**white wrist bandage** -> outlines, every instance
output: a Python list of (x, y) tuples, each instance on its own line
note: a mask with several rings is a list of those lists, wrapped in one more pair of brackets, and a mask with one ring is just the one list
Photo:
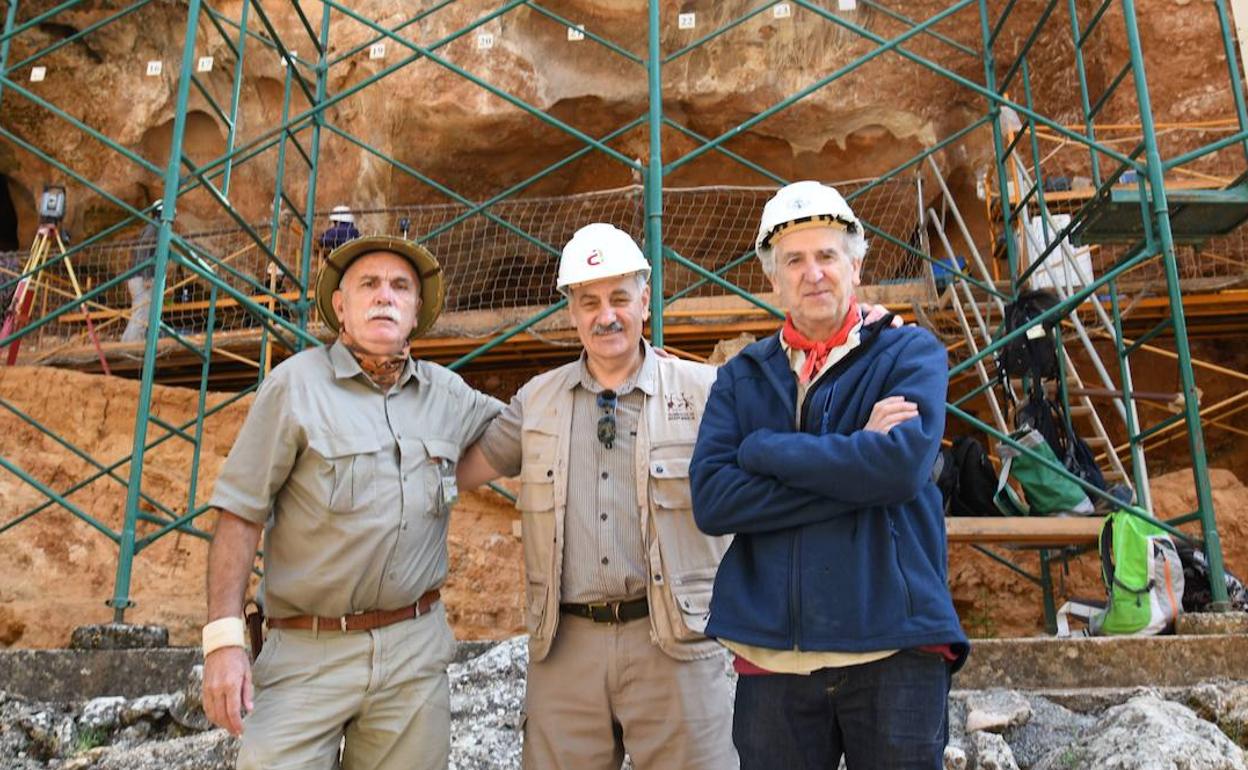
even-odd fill
[(239, 617), (225, 617), (213, 621), (204, 626), (202, 631), (203, 653), (205, 657), (215, 650), (226, 647), (236, 647), (245, 648), (245, 627), (244, 620)]

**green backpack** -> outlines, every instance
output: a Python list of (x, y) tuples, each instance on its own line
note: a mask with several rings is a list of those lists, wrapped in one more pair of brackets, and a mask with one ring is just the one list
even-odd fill
[(1107, 604), (1077, 600), (1068, 601), (1058, 612), (1059, 637), (1069, 635), (1068, 615), (1086, 621), (1089, 635), (1155, 635), (1172, 631), (1175, 620), (1182, 609), (1184, 574), (1177, 548), (1171, 535), (1150, 522), (1121, 510), (1106, 516), (1099, 539), (1103, 578), (1108, 594)]

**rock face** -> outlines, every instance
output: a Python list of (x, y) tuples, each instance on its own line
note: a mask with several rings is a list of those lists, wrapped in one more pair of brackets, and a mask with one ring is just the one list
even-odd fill
[[(647, 110), (647, 79), (644, 69), (589, 39), (570, 43), (566, 26), (524, 5), (490, 19), (465, 36), (455, 34), (498, 7), (481, 0), (445, 6), (402, 31), (433, 54), (332, 105), (325, 117), (348, 134), (470, 198), (484, 199), (578, 149), (581, 142), (451, 71), (455, 66), (590, 136), (604, 136)], [(878, 174), (967, 125), (986, 108), (981, 96), (894, 54), (887, 54), (734, 137), (727, 147), (785, 177), (808, 175), (844, 179)], [(13, 73), (22, 86), (158, 166), (167, 160), (186, 11), (183, 3), (154, 3), (38, 60), (48, 71), (42, 82), (29, 82), (29, 66)], [(760, 13), (719, 38), (667, 63), (663, 70), (664, 108), (680, 125), (705, 136), (717, 136), (871, 51), (874, 44), (844, 27), (795, 7), (789, 19)], [(1232, 115), (1217, 45), (1216, 18), (1210, 9), (1191, 7), (1178, 16), (1164, 0), (1137, 3), (1158, 121)], [(159, 178), (9, 90), (0, 123), (125, 201), (146, 204), (159, 192)], [(359, 208), (444, 199), (429, 188), (336, 135), (323, 141), (317, 209), (345, 201)], [(244, 58), (238, 145), (270, 134), (281, 115), (287, 70), (275, 50), (252, 39)], [(1043, 30), (1031, 61), (1036, 105), (1046, 114), (1070, 123), (1077, 115), (1069, 21), (1062, 8)], [(327, 94), (336, 95), (407, 57), (408, 49), (389, 39), (382, 60), (368, 57), (376, 33), (342, 13), (330, 15), (330, 58), (347, 55), (327, 71)], [(647, 54), (645, 5), (603, 0), (567, 0), (556, 5), (560, 15), (641, 58)], [(970, 80), (983, 80), (983, 64), (944, 41), (980, 49), (978, 11), (972, 6), (934, 26), (941, 35), (913, 34), (903, 47)], [(668, 56), (755, 7), (745, 0), (709, 3), (662, 0), (661, 48)], [(0, 143), (0, 173), (8, 177), (25, 244), (33, 236), (35, 199), (48, 177), (47, 166), (13, 144)], [(535, 194), (561, 194), (628, 185), (632, 173), (622, 164), (596, 151), (527, 190)], [(9, 62), (14, 63), (115, 13), (109, 3), (87, 3), (16, 36)], [(184, 152), (199, 164), (219, 156), (227, 148), (227, 123), (202, 93), (192, 88)], [(277, 153), (236, 167), (229, 200), (250, 221), (269, 215)], [(229, 110), (234, 60), (228, 41), (205, 19), (200, 20), (195, 54), (215, 57), (215, 67), (197, 78), (216, 103)], [(766, 179), (717, 153), (707, 153), (671, 174), (670, 184), (766, 184)], [(1090, 92), (1100, 94), (1120, 67), (1126, 45), (1115, 5), (1107, 14), (1108, 40), (1084, 51)], [(302, 62), (296, 69), (314, 89), (313, 47), (298, 15), (280, 3), (267, 11), (273, 26)], [(1043, 2), (1018, 3), (996, 44), (1002, 73), (1044, 11)], [(76, 232), (94, 232), (115, 219), (117, 212), (100, 198), (75, 189), (66, 224)], [(864, 3), (835, 17), (887, 40), (908, 27)], [(359, 16), (392, 28), (422, 11), (414, 4), (364, 0), (350, 5)], [(989, 136), (983, 132), (941, 161), (972, 176), (987, 155)], [(222, 218), (207, 194), (196, 193), (180, 204), (180, 220), (192, 229)], [(645, 128), (636, 128), (611, 143), (625, 158), (646, 157)], [(299, 158), (290, 157), (287, 194), (304, 201), (308, 177)], [(1131, 99), (1111, 99), (1101, 114), (1109, 123), (1134, 120)], [(667, 131), (663, 140), (666, 161), (696, 146), (683, 132)], [(901, 9), (913, 20), (928, 19), (948, 4), (913, 0)], [(225, 19), (240, 19), (241, 0), (219, 0), (211, 5)], [(290, 115), (300, 115), (309, 105), (297, 81), (291, 87)], [(676, 14), (695, 11), (696, 27), (680, 29)], [(162, 74), (147, 76), (146, 64), (161, 60)], [(1178, 86), (1206, 79), (1207, 90)], [(249, 27), (264, 33), (253, 12)]]

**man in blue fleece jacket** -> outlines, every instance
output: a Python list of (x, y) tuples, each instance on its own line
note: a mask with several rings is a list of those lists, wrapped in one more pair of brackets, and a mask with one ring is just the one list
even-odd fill
[(717, 572), (707, 632), (733, 651), (739, 677), (732, 733), (744, 769), (835, 767), (843, 755), (849, 768), (940, 768), (947, 737), (947, 701), (951, 675), (969, 651), (947, 587), (946, 540), (940, 494), (930, 475), (943, 431), (948, 370), (945, 348), (925, 329), (864, 322), (854, 296), (867, 246), (861, 223), (837, 190), (809, 180), (785, 186), (765, 205), (756, 250), (788, 316), (782, 332), (749, 346), (721, 369), (706, 407), (690, 469), (694, 515), (704, 533), (736, 535)]

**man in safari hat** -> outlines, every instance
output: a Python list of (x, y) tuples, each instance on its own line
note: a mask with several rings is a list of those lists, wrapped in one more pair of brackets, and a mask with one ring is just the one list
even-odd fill
[[(468, 387), (454, 372), (410, 356), (409, 341), (431, 329), (442, 308), (444, 287), (440, 264), (423, 246), (399, 238), (380, 236), (353, 240), (332, 251), (317, 278), (315, 296), (322, 321), (338, 336), (332, 344), (301, 352), (277, 366), (263, 384), (219, 476), (210, 503), (220, 511), (208, 562), (208, 624), (204, 629), (204, 708), (211, 721), (242, 737), (237, 767), (248, 770), (278, 766), (305, 768), (446, 768), (449, 754), (449, 693), (446, 670), (455, 646), (438, 593), (447, 573), (447, 517), (455, 495), (455, 462), (502, 407), (497, 401)], [(267, 616), (267, 640), (252, 665), (244, 648), (244, 595), (262, 530), (264, 535), (264, 579), (258, 600)]]

